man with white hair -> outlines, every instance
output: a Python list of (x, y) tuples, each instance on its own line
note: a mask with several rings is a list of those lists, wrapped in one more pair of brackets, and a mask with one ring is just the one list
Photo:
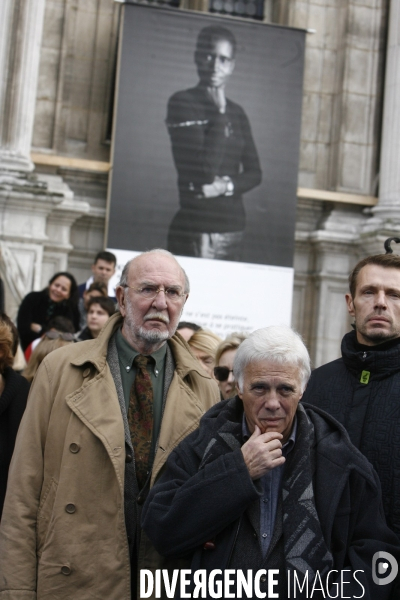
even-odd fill
[[(326, 414), (299, 403), (310, 375), (310, 358), (300, 336), (288, 327), (273, 327), (256, 330), (238, 347), (233, 368), (239, 395), (212, 407), (202, 419), (198, 430), (186, 438), (169, 457), (164, 475), (152, 489), (143, 510), (142, 526), (160, 553), (169, 556), (191, 556), (192, 576), (189, 592), (201, 591), (204, 577), (209, 579), (204, 597), (237, 597), (316, 598), (339, 597), (381, 600), (390, 598), (391, 584), (374, 583), (373, 558), (378, 550), (398, 555), (398, 541), (386, 525), (382, 511), (379, 481), (371, 465), (352, 445), (344, 428)], [(220, 574), (222, 595), (213, 596), (216, 572)], [(245, 577), (247, 585), (239, 591)]]
[(167, 457), (180, 440), (196, 428), (203, 413), (219, 400), (218, 388), (190, 352), (186, 343), (175, 331), (189, 293), (189, 280), (172, 254), (163, 250), (154, 250), (141, 254), (126, 264), (116, 291), (121, 312), (111, 317), (96, 339), (79, 343), (52, 353), (44, 360), (32, 387), (25, 419), (21, 426), (9, 475), (9, 483), (0, 531), (0, 598), (18, 600), (126, 600), (137, 597), (136, 584), (137, 569), (165, 566), (165, 560), (160, 557), (140, 528), (140, 512), (148, 491), (163, 470)]

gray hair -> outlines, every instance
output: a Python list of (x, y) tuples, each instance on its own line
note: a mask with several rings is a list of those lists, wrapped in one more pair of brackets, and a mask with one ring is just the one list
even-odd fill
[(287, 326), (270, 326), (255, 331), (245, 340), (239, 346), (234, 359), (233, 369), (234, 377), (237, 383), (239, 390), (243, 392), (243, 383), (244, 371), (248, 364), (253, 362), (268, 361), (278, 364), (296, 366), (299, 368), (302, 384), (302, 391), (304, 391), (311, 373), (311, 369), (310, 358), (306, 347), (300, 335), (291, 328)]
[(163, 249), (156, 248), (142, 253), (136, 257), (129, 260), (125, 265), (122, 271), (118, 286), (125, 287), (128, 285), (127, 282), (129, 270), (131, 263), (140, 257), (145, 255), (152, 254), (159, 254), (170, 257), (177, 263), (181, 270), (184, 278), (184, 293), (190, 293), (190, 284), (189, 279), (185, 271), (178, 262), (173, 254), (167, 250)]

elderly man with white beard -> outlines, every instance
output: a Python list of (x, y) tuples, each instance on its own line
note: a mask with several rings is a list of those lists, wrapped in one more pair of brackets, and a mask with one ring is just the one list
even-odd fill
[(160, 568), (170, 566), (156, 551), (140, 527), (140, 512), (149, 490), (163, 470), (168, 455), (185, 436), (195, 430), (203, 413), (219, 400), (218, 388), (190, 352), (186, 343), (175, 331), (189, 293), (189, 280), (172, 254), (162, 249), (143, 253), (126, 264), (116, 291), (121, 313), (112, 316), (98, 337), (54, 352), (44, 360), (33, 385), (25, 418), (22, 423), (9, 475), (9, 483), (0, 531), (0, 597), (18, 600), (89, 599), (126, 600), (137, 597), (137, 571), (141, 568)]

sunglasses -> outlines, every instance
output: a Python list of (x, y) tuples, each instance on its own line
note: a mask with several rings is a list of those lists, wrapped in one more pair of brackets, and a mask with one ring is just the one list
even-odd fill
[(75, 341), (75, 335), (72, 333), (65, 333), (57, 331), (52, 330), (48, 330), (44, 335), (49, 339), (53, 340), (61, 338), (62, 340), (67, 341)]
[(221, 382), (225, 381), (229, 378), (229, 374), (234, 371), (232, 369), (231, 371), (228, 367), (220, 366), (216, 366), (218, 367), (214, 367), (214, 375), (217, 380)]

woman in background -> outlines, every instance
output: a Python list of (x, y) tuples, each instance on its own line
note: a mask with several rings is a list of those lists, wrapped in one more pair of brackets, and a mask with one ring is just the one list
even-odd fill
[(216, 351), (216, 358), (214, 371), (214, 375), (220, 390), (222, 400), (228, 399), (236, 395), (236, 383), (233, 374), (233, 363), (236, 352), (240, 344), (247, 338), (247, 334), (240, 332), (234, 332), (225, 339), (218, 347)]
[(36, 373), (41, 363), (49, 353), (61, 347), (76, 342), (74, 333), (68, 333), (57, 331), (53, 329), (45, 332), (40, 342), (33, 351), (31, 355), (27, 366), (21, 375), (31, 384)]
[(39, 337), (43, 334), (43, 329), (50, 319), (57, 316), (62, 316), (68, 318), (73, 322), (75, 331), (79, 331), (80, 316), (78, 306), (78, 290), (76, 280), (70, 273), (64, 272), (58, 272), (50, 279), (48, 287), (40, 291), (31, 292), (25, 297), (20, 306), (17, 320), (19, 333), (23, 350), (25, 350), (33, 340)]
[(0, 520), (6, 491), (9, 466), (14, 448), (18, 428), (25, 409), (29, 390), (29, 384), (24, 378), (13, 370), (11, 366), (14, 360), (14, 356), (18, 346), (18, 333), (14, 325), (5, 314), (1, 312), (0, 317)]
[(190, 347), (192, 352), (200, 362), (207, 373), (213, 378), (213, 371), (215, 364), (215, 353), (222, 340), (215, 334), (213, 332), (201, 329), (193, 334), (188, 341)]

